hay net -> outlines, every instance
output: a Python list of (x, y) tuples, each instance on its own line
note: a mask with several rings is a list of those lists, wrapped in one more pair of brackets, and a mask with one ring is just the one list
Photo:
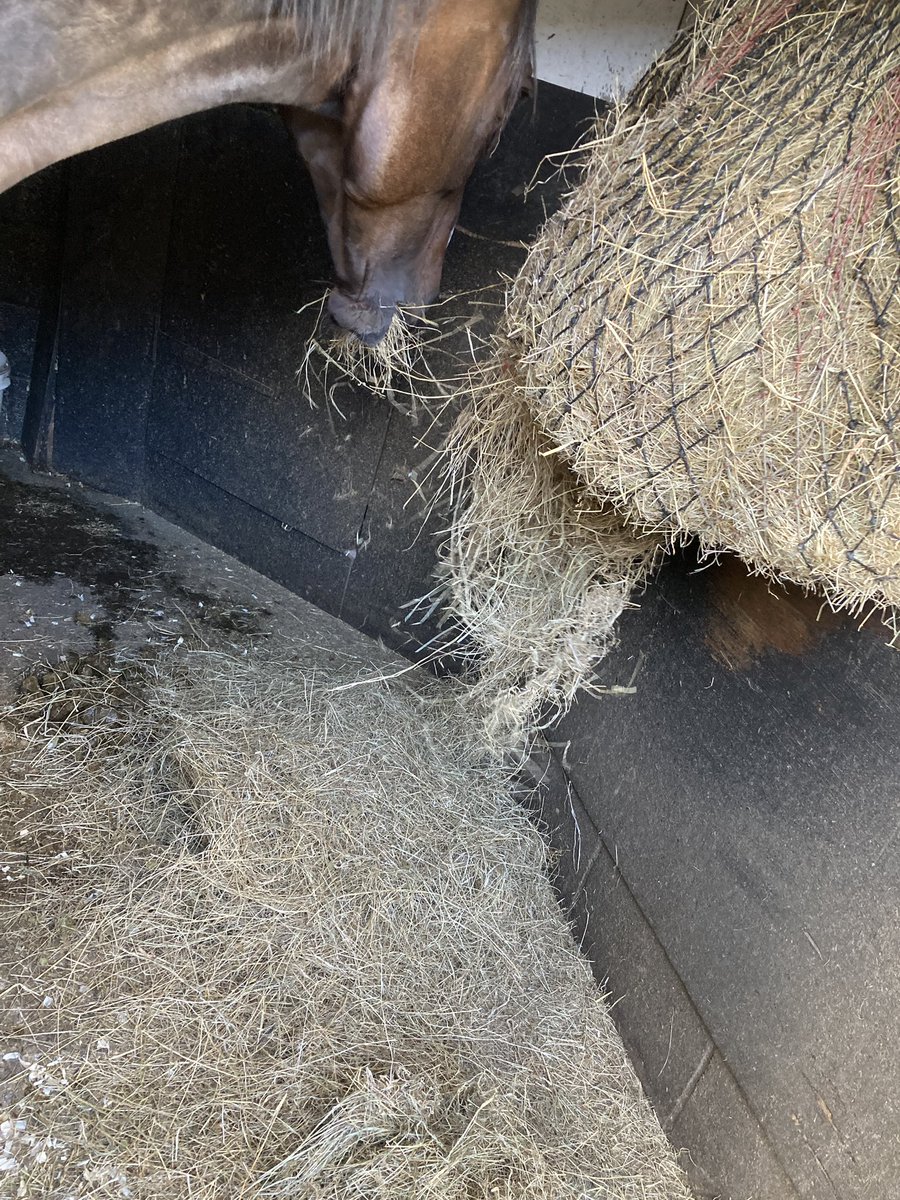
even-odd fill
[(893, 0), (822, 4), (803, 0), (740, 0), (697, 24), (687, 70), (673, 97), (653, 110), (634, 108), (588, 148), (584, 179), (543, 231), (512, 290), (504, 333), (519, 350), (523, 398), (537, 423), (589, 493), (612, 502), (637, 529), (670, 537), (697, 535), (706, 549), (732, 549), (759, 570), (809, 586), (820, 584), (841, 607), (900, 604), (900, 448), (898, 444), (900, 293), (900, 10)]
[(47, 1200), (196, 1200), (300, 1198), (307, 1200), (581, 1200), (690, 1200), (675, 1158), (647, 1104), (585, 960), (577, 953), (546, 876), (543, 840), (511, 793), (507, 770), (482, 758), (465, 690), (420, 676), (385, 684), (353, 656), (306, 647), (288, 659), (180, 650), (153, 664), (85, 663), (41, 676), (41, 687), (0, 718), (0, 944), (3, 1046), (0, 1070), (0, 1195)]

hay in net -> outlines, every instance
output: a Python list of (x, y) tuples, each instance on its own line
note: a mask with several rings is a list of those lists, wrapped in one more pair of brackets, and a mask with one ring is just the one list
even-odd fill
[(88, 666), (73, 676), (52, 675), (0, 723), (0, 773), (4, 782), (0, 871), (5, 1097), (12, 1102), (0, 1129), (0, 1194), (11, 1197), (208, 1198), (509, 1200), (582, 1198), (687, 1200), (688, 1191), (634, 1076), (601, 998), (559, 914), (546, 876), (544, 843), (511, 796), (505, 771), (481, 758), (466, 691), (423, 678), (359, 685), (360, 662), (308, 648), (292, 662), (178, 651), (155, 665)]
[(900, 9), (887, 1), (836, 4), (796, 0), (735, 0), (698, 6), (697, 18), (615, 121), (604, 119), (580, 152), (584, 174), (563, 207), (546, 225), (513, 285), (493, 357), (469, 377), (470, 404), (452, 434), (447, 468), (457, 505), (441, 568), (452, 613), (481, 662), (480, 691), (492, 701), (493, 728), (519, 738), (548, 702), (550, 715), (566, 708), (614, 640), (614, 625), (635, 582), (645, 578), (662, 545), (695, 536), (705, 551), (732, 550), (759, 572), (823, 590), (835, 608), (900, 605), (900, 207)]
[(732, 549), (759, 570), (808, 586), (822, 585), (834, 604), (850, 607), (900, 603), (900, 449), (898, 442), (900, 298), (900, 9), (890, 0), (835, 4), (795, 0), (740, 0), (714, 21), (700, 23), (691, 67), (675, 97), (649, 115), (630, 109), (612, 133), (587, 148), (584, 178), (538, 240), (512, 291), (504, 335), (519, 348), (522, 395), (536, 422), (591, 494), (612, 501), (635, 527), (671, 537), (698, 536), (706, 549)]

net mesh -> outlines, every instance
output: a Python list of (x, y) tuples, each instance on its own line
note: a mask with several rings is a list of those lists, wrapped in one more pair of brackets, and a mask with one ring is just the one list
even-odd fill
[(589, 147), (583, 180), (537, 241), (511, 295), (505, 332), (522, 353), (522, 390), (532, 414), (590, 492), (614, 504), (637, 528), (671, 537), (698, 536), (707, 549), (733, 549), (760, 570), (807, 585), (820, 585), (842, 607), (900, 603), (900, 454), (898, 448), (900, 285), (900, 9), (890, 0), (836, 5), (799, 0), (740, 1), (697, 25), (680, 86), (655, 109), (633, 108)]

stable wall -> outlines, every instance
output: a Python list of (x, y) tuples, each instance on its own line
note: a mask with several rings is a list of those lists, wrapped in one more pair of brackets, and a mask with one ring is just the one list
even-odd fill
[(536, 44), (538, 78), (543, 80), (611, 102), (627, 95), (660, 53), (670, 45), (685, 12), (685, 0), (543, 0), (539, 8)]

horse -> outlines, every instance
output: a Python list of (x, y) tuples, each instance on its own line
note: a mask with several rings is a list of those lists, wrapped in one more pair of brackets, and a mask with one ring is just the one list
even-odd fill
[(530, 82), (536, 0), (4, 0), (0, 9), (0, 192), (60, 159), (184, 115), (235, 101), (278, 105), (311, 173), (336, 273), (327, 308), (335, 322), (371, 346), (382, 340), (398, 311), (413, 320), (438, 294), (445, 251), (456, 223), (465, 184), (477, 160), (494, 144), (515, 101)]

